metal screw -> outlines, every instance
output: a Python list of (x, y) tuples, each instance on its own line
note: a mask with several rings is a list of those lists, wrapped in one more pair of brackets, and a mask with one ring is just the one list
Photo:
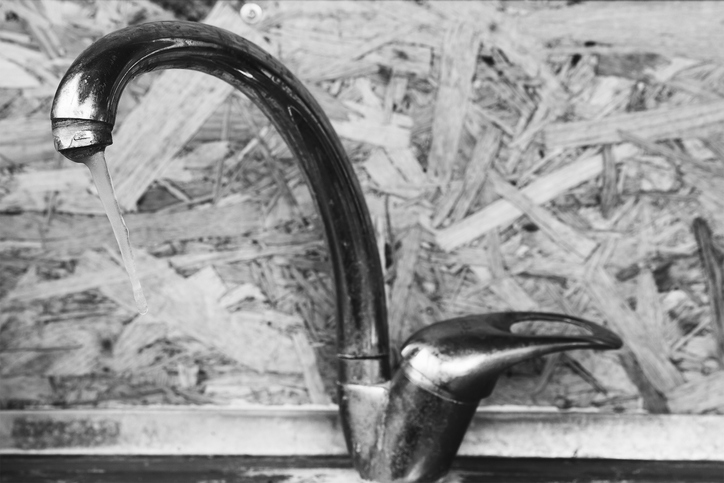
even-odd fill
[(258, 5), (254, 3), (245, 3), (240, 10), (240, 15), (245, 22), (249, 24), (255, 24), (259, 22), (263, 17), (263, 13), (262, 8)]

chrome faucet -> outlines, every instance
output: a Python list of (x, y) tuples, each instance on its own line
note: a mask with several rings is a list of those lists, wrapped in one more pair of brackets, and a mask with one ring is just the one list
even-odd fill
[[(238, 88), (267, 114), (300, 163), (324, 225), (336, 287), (338, 374), (338, 403), (345, 438), (355, 466), (363, 479), (385, 482), (433, 482), (447, 473), (480, 400), (490, 394), (500, 373), (513, 364), (537, 356), (570, 349), (617, 349), (622, 341), (609, 330), (582, 319), (556, 314), (525, 312), (497, 313), (462, 317), (425, 327), (405, 342), (401, 349), (401, 366), (393, 377), (391, 373), (383, 276), (373, 230), (364, 197), (343, 148), (327, 117), (304, 86), (281, 63), (252, 43), (226, 30), (191, 22), (157, 22), (125, 28), (101, 38), (81, 54), (62, 79), (53, 102), (51, 117), (55, 146), (67, 158), (77, 161), (110, 145), (118, 100), (126, 84), (134, 77), (148, 71), (167, 68), (183, 68), (207, 72)], [(528, 320), (566, 322), (583, 329), (586, 335), (536, 336), (511, 332), (511, 325)]]

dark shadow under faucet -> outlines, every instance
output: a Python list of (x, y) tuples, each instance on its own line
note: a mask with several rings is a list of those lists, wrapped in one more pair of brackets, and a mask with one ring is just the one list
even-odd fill
[[(346, 441), (355, 465), (363, 478), (383, 482), (432, 482), (447, 473), (480, 400), (490, 394), (500, 373), (511, 365), (532, 357), (570, 349), (616, 349), (622, 342), (614, 333), (585, 320), (556, 314), (521, 312), (499, 313), (458, 318), (428, 326), (411, 337), (401, 348), (402, 365), (393, 377), (391, 373), (383, 276), (373, 229), (361, 189), (340, 142), (323, 111), (302, 84), (284, 66), (261, 49), (233, 33), (218, 28), (190, 22), (159, 22), (130, 27), (103, 37), (82, 53), (69, 69), (56, 92), (51, 115), (56, 148), (72, 161), (81, 159), (110, 145), (118, 100), (128, 80), (147, 71), (169, 68), (191, 69), (211, 74), (238, 88), (267, 114), (299, 162), (323, 222), (336, 284), (338, 375), (338, 403)], [(585, 336), (534, 336), (510, 332), (512, 324), (528, 320), (566, 322), (584, 328)]]

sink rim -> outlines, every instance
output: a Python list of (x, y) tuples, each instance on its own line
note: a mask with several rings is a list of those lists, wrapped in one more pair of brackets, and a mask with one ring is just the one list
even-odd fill
[[(0, 455), (227, 455), (288, 456), (303, 455), (334, 456), (347, 454), (336, 405), (304, 405), (300, 406), (251, 406), (247, 407), (179, 406), (132, 407), (112, 409), (36, 409), (0, 411)], [(724, 417), (713, 415), (678, 415), (620, 414), (585, 411), (570, 411), (512, 406), (479, 408), (459, 452), (460, 456), (520, 458), (575, 458), (656, 461), (724, 461)]]

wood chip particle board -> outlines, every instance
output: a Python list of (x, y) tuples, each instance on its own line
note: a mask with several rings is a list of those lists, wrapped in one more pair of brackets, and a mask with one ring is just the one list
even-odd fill
[[(0, 43), (0, 57), (24, 69), (24, 71), (31, 75), (41, 82), (42, 87), (55, 87), (59, 82), (60, 78), (53, 72), (50, 60), (52, 56), (36, 51), (14, 43), (6, 42)], [(52, 32), (52, 29), (46, 28), (44, 32)]]
[[(110, 365), (115, 372), (121, 374), (147, 368), (156, 360), (157, 352), (144, 350), (161, 339), (167, 337), (169, 332), (167, 324), (147, 317), (137, 318), (126, 325), (113, 346), (113, 354)], [(125, 286), (110, 290), (119, 291), (128, 288), (126, 283)], [(104, 292), (111, 288), (106, 286)], [(136, 301), (128, 301), (132, 304)]]
[(296, 255), (300, 255), (311, 249), (319, 248), (324, 245), (321, 239), (322, 235), (320, 233), (320, 240), (300, 243), (291, 243), (287, 245), (273, 246), (262, 248), (255, 246), (242, 247), (237, 249), (225, 251), (213, 251), (205, 253), (190, 253), (171, 257), (170, 262), (174, 267), (182, 269), (189, 269), (206, 265), (211, 264), (219, 265), (243, 261), (248, 261), (266, 258), (276, 256), (283, 256), (288, 257)]
[[(169, 267), (169, 263), (136, 250), (136, 261), (139, 271), (149, 269), (153, 274), (141, 282), (149, 304), (148, 318), (167, 324), (169, 337), (191, 337), (254, 370), (296, 374), (301, 372), (295, 346), (287, 332), (300, 329), (303, 323), (299, 317), (271, 310), (228, 312), (218, 301), (227, 290), (213, 267), (208, 267), (185, 279)], [(131, 287), (119, 285), (106, 285), (108, 291), (103, 291), (106, 295), (126, 306), (133, 305)], [(93, 256), (89, 258), (99, 267), (112, 268), (109, 260)]]
[[(396, 75), (412, 75), (424, 78), (429, 75), (432, 62), (432, 50), (427, 46), (417, 45), (413, 45), (405, 43), (397, 42), (385, 45), (365, 56), (364, 61), (375, 63), (392, 70)], [(406, 36), (400, 38), (407, 40)]]
[(432, 131), (433, 140), (428, 158), (428, 168), (432, 174), (444, 183), (448, 183), (457, 155), (464, 121), (472, 91), (472, 81), (475, 70), (480, 42), (480, 34), (473, 24), (465, 22), (451, 22), (444, 35), (439, 85), (435, 104)]
[(312, 404), (323, 404), (321, 405), (331, 404), (331, 400), (325, 391), (324, 384), (320, 375), (316, 357), (314, 350), (306, 334), (303, 331), (299, 330), (292, 333), (291, 335), (301, 366), (310, 399)]
[[(700, 311), (668, 321), (669, 302), (659, 300), (657, 272), (647, 264), (654, 252), (664, 257), (695, 254), (693, 242), (679, 242), (681, 231), (660, 222), (646, 238), (641, 232), (641, 197), (618, 205), (616, 193), (630, 194), (630, 186), (670, 203), (694, 197), (717, 234), (722, 228), (721, 174), (710, 160), (722, 151), (709, 147), (703, 157), (687, 156), (688, 146), (678, 149), (652, 144), (658, 139), (707, 134), (724, 126), (723, 101), (715, 99), (721, 74), (715, 67), (693, 66), (690, 58), (660, 68), (659, 59), (635, 70), (601, 76), (582, 43), (602, 33), (585, 18), (572, 18), (573, 12), (587, 12), (597, 18), (607, 12), (626, 26), (639, 21), (643, 30), (665, 35), (648, 18), (626, 18), (605, 6), (590, 4), (514, 14), (516, 7), (457, 2), (421, 7), (410, 2), (317, 4), (285, 2), (265, 8), (269, 16), (254, 28), (239, 24), (250, 38), (286, 63), (306, 81), (330, 80), (311, 88), (358, 161), (372, 145), (372, 157), (358, 165), (370, 174), (372, 191), (366, 193), (378, 236), (380, 255), (385, 258), (385, 243), (401, 242), (390, 300), (391, 335), (444, 317), (443, 310), (462, 311), (549, 308), (530, 277), (548, 277), (571, 287), (566, 295), (580, 301), (574, 313), (606, 321), (627, 340), (626, 376), (616, 352), (599, 365), (600, 354), (571, 355), (585, 373), (613, 393), (595, 400), (609, 406), (612, 399), (637, 395), (628, 378), (634, 376), (645, 406), (684, 412), (722, 411), (714, 341), (697, 301), (688, 304)], [(204, 238), (203, 246), (161, 261), (138, 251), (146, 267), (141, 279), (161, 313), (138, 318), (124, 327), (114, 347), (113, 370), (135, 372), (161, 353), (139, 349), (166, 336), (213, 348), (246, 365), (258, 363), (249, 373), (264, 379), (259, 369), (290, 371), (282, 385), (323, 404), (328, 401), (315, 361), (316, 340), (326, 340), (327, 313), (334, 300), (304, 271), (325, 262), (299, 262), (292, 271), (280, 260), (320, 249), (321, 238), (266, 244), (258, 230), (265, 223), (285, 222), (292, 213), (266, 172), (244, 163), (247, 182), (258, 176), (265, 207), (235, 192), (213, 208), (127, 216), (133, 244), (138, 248), (166, 241)], [(35, 7), (23, 10), (34, 23), (29, 35), (14, 38), (0, 31), (0, 59), (26, 52), (16, 65), (36, 80), (19, 95), (0, 93), (0, 106), (12, 101), (9, 118), (0, 121), (0, 164), (23, 163), (0, 207), (24, 214), (0, 214), (0, 249), (31, 246), (45, 250), (40, 263), (106, 244), (116, 247), (105, 216), (67, 216), (95, 211), (86, 173), (76, 177), (63, 170), (33, 171), (54, 155), (46, 117), (34, 115), (67, 58), (50, 61), (64, 45), (40, 32), (49, 25)], [(161, 96), (155, 105), (148, 96), (137, 105), (129, 123), (119, 123), (108, 158), (128, 210), (157, 177), (187, 182), (228, 154), (229, 144), (220, 140), (225, 84), (216, 91), (211, 77), (178, 71), (175, 79), (166, 71), (151, 91)], [(18, 286), (4, 301), (13, 306), (97, 288), (132, 317), (134, 306), (126, 275), (118, 264), (93, 251), (82, 255), (74, 276)], [(615, 115), (628, 103), (635, 76), (643, 75), (676, 90), (665, 108)], [(606, 220), (593, 207), (550, 210), (544, 204), (603, 174)], [(470, 101), (478, 53), (466, 37), (491, 48), (502, 78), (481, 103)], [(465, 277), (465, 293), (440, 302), (425, 287), (439, 283), (441, 265)], [(225, 164), (228, 172), (264, 140), (276, 158), (291, 156), (276, 135), (266, 128)], [(127, 13), (112, 3), (99, 2), (96, 26), (81, 15), (87, 32), (99, 32), (127, 22)], [(425, 153), (432, 127), (431, 167), (437, 152), (443, 177), (455, 173), (439, 198), (430, 196), (439, 182), (423, 170), (415, 156)], [(500, 248), (497, 232), (525, 214), (543, 229), (536, 233), (518, 232)], [(86, 356), (44, 366), (60, 373), (87, 368), (101, 360), (89, 350)], [(509, 156), (508, 172), (518, 176), (515, 188), (491, 168), (499, 144)], [(251, 233), (261, 246), (236, 245), (221, 252), (214, 238)], [(669, 44), (614, 25), (605, 35), (633, 38), (633, 45)], [(248, 140), (255, 132), (246, 120), (231, 116), (228, 133)], [(534, 149), (524, 150), (542, 130), (549, 159), (529, 159)], [(686, 6), (659, 4), (650, 15), (668, 22)], [(630, 155), (623, 140), (655, 156), (639, 156), (619, 173), (616, 166)], [(602, 267), (607, 259), (608, 269), (639, 268), (626, 283), (614, 280)], [(297, 198), (305, 186), (288, 171), (276, 173)], [(614, 156), (584, 155), (571, 163), (565, 159), (587, 144)], [(613, 58), (623, 44), (614, 39), (591, 49)], [(53, 217), (27, 211), (46, 209), (46, 192), (56, 192)], [(426, 229), (434, 233), (445, 252), (426, 250)], [(487, 234), (492, 261), (480, 247), (460, 248)], [(619, 237), (619, 247), (603, 256), (593, 247)], [(223, 22), (239, 23), (238, 12), (221, 4)], [(571, 262), (571, 253), (598, 259), (588, 267)], [(699, 325), (686, 336), (665, 328), (688, 328), (689, 315)], [(254, 309), (230, 313), (247, 297), (255, 298)], [(575, 190), (577, 195), (594, 196), (598, 190), (593, 183)], [(499, 101), (509, 102), (520, 113), (500, 115)], [(571, 391), (581, 390), (593, 398), (591, 388), (576, 377)], [(228, 290), (211, 264), (239, 285)], [(660, 101), (657, 84), (645, 100), (648, 107)], [(429, 117), (413, 128), (409, 110)], [(564, 111), (575, 121), (550, 125)], [(66, 36), (66, 24), (53, 21), (55, 32)], [(622, 4), (621, 11), (644, 12), (638, 5)], [(584, 55), (576, 68), (570, 66), (572, 52)], [(170, 267), (187, 272), (202, 269), (185, 280)], [(551, 18), (554, 26), (535, 24), (535, 18)], [(702, 34), (691, 35), (682, 42), (701, 42)], [(323, 310), (303, 302), (322, 299)], [(312, 321), (305, 329), (295, 311)], [(698, 278), (691, 297), (702, 294)], [(485, 207), (466, 217), (476, 202)], [(426, 83), (438, 72), (440, 85)], [(675, 216), (686, 218), (692, 214), (682, 208)], [(279, 310), (264, 309), (271, 299)], [(242, 283), (251, 276), (259, 286)], [(293, 282), (299, 294), (287, 292)], [(94, 253), (103, 263), (92, 265)], [(42, 363), (37, 357), (22, 364)]]
[(553, 72), (545, 61), (544, 49), (538, 39), (523, 30), (508, 16), (502, 14), (493, 4), (486, 2), (454, 1), (446, 2), (432, 2), (429, 7), (444, 18), (477, 23), (482, 34), (482, 41), (487, 45), (493, 46), (501, 50), (512, 63), (521, 67), (526, 74), (532, 78), (541, 79), (545, 85), (544, 95), (557, 97), (563, 93), (560, 83)]
[[(446, 251), (451, 251), (474, 240), (497, 227), (504, 227), (514, 222), (523, 212), (506, 200), (498, 200), (488, 205), (481, 210), (446, 228), (436, 232), (437, 244)], [(583, 157), (551, 173), (541, 176), (519, 191), (534, 203), (540, 205), (548, 202), (571, 189), (598, 176), (603, 171), (603, 158), (601, 154), (588, 157)], [(614, 151), (616, 160), (620, 162), (633, 154), (638, 150), (629, 144), (617, 145)]]
[(364, 164), (365, 169), (375, 183), (380, 187), (389, 189), (402, 188), (406, 181), (401, 174), (392, 164), (388, 157), (383, 150), (379, 149), (374, 151)]
[(724, 20), (724, 5), (716, 1), (680, 2), (661, 1), (657, 2), (628, 2), (587, 2), (560, 9), (539, 9), (526, 15), (516, 17), (514, 22), (522, 32), (544, 45), (554, 45), (562, 39), (578, 42), (590, 41), (638, 52), (655, 52), (669, 57), (678, 56), (697, 59), (721, 61), (724, 57), (724, 34), (719, 27)]
[(688, 105), (677, 107), (667, 107), (651, 110), (620, 114), (599, 119), (552, 124), (544, 129), (544, 141), (547, 147), (552, 149), (556, 148), (619, 143), (626, 140), (618, 133), (623, 131), (651, 141), (688, 137), (697, 137), (714, 129), (720, 129), (724, 123), (724, 100), (700, 105)]
[[(15, 63), (1, 57), (0, 58), (0, 72), (3, 72), (3, 76), (0, 79), (0, 88), (5, 89), (23, 89), (39, 87), (41, 85), (37, 78), (29, 73), (28, 71)], [(0, 49), (2, 49), (2, 44), (6, 43), (0, 43)]]
[(15, 118), (4, 119), (0, 120), (0, 153), (2, 157), (13, 163), (26, 164), (45, 160), (53, 158), (55, 151), (53, 144), (53, 138), (48, 117), (44, 116), (36, 116), (19, 119)]
[(209, 168), (216, 165), (219, 160), (227, 156), (230, 152), (230, 144), (228, 140), (221, 140), (217, 141), (207, 142), (197, 146), (191, 151), (174, 161), (186, 169), (200, 169)]
[(718, 356), (722, 365), (724, 365), (724, 300), (724, 275), (722, 271), (722, 256), (714, 243), (712, 231), (704, 219), (698, 218), (693, 221), (693, 228), (699, 249), (699, 253), (707, 283), (711, 310), (711, 321), (710, 325), (716, 342)]
[(617, 187), (618, 173), (616, 164), (611, 145), (606, 145), (603, 149), (603, 169), (602, 178), (601, 201), (601, 211), (604, 218), (610, 218), (615, 207), (619, 200)]
[(495, 170), (491, 170), (489, 175), (495, 190), (503, 197), (522, 211), (545, 233), (564, 249), (577, 256), (581, 259), (586, 259), (596, 247), (597, 243), (581, 234), (558, 219), (545, 209), (534, 203), (526, 196), (509, 183)]
[(671, 410), (676, 413), (699, 413), (716, 410), (720, 410), (724, 409), (724, 371), (718, 371), (708, 376), (688, 382), (677, 387), (666, 394), (668, 404)]
[[(357, 20), (357, 24), (353, 28), (359, 31), (362, 25), (370, 27), (373, 31), (368, 32), (369, 36), (363, 40), (358, 38), (356, 44), (347, 49), (331, 62), (323, 63), (313, 56), (305, 56), (297, 69), (298, 74), (301, 78), (311, 82), (352, 77), (362, 77), (377, 72), (379, 68), (375, 61), (384, 61), (386, 56), (384, 51), (375, 58), (368, 60), (363, 57), (400, 39), (404, 39), (417, 26), (408, 24), (386, 26), (382, 21), (373, 23), (359, 17), (348, 17), (347, 20)], [(411, 67), (413, 71), (424, 67), (417, 65), (413, 62)]]
[[(510, 274), (506, 274), (501, 277), (492, 279), (487, 288), (499, 298), (509, 310), (522, 311), (535, 311), (540, 310), (539, 306), (518, 282)], [(477, 276), (481, 267), (475, 267), (478, 269), (473, 271)]]
[(47, 324), (35, 326), (27, 322), (24, 327), (18, 327), (14, 333), (12, 327), (3, 334), (4, 341), (7, 345), (0, 355), (0, 374), (5, 375), (31, 374), (53, 376), (80, 376), (97, 373), (102, 369), (105, 357), (102, 342), (103, 338), (112, 338), (120, 330), (122, 323), (120, 319), (109, 317), (98, 317), (93, 320), (82, 319), (78, 320), (62, 320)]
[(48, 403), (52, 401), (54, 393), (48, 377), (38, 376), (14, 376), (16, 377), (0, 378), (0, 402), (3, 406), (9, 402), (19, 402)]
[(259, 287), (251, 283), (243, 283), (226, 291), (219, 299), (219, 303), (226, 308), (232, 307), (232, 306), (245, 300), (253, 299), (259, 301), (265, 301), (266, 297), (262, 292)]
[[(154, 180), (161, 175), (177, 153), (233, 91), (233, 86), (206, 74), (184, 70), (172, 70), (161, 73), (143, 99), (128, 115), (114, 133), (114, 145), (107, 150), (108, 163), (114, 183), (119, 204), (124, 210), (134, 210), (137, 202)], [(258, 43), (260, 39), (256, 31), (252, 30), (228, 4), (219, 1), (204, 22), (237, 33)]]
[[(682, 376), (669, 359), (667, 354), (661, 352), (659, 347), (652, 345), (646, 327), (639, 323), (637, 315), (631, 310), (625, 300), (618, 294), (618, 290), (611, 276), (599, 267), (588, 270), (587, 276), (583, 282), (586, 291), (611, 328), (619, 334), (626, 343), (627, 348), (633, 353), (644, 375), (657, 390), (663, 394), (675, 388), (683, 382)], [(598, 265), (591, 259), (588, 266)]]
[(421, 244), (423, 235), (423, 231), (419, 226), (415, 225), (408, 230), (401, 239), (401, 246), (399, 250), (399, 258), (395, 265), (395, 278), (391, 292), (389, 312), (389, 324), (391, 347), (399, 348), (401, 344), (412, 332), (408, 324), (407, 316), (410, 302), (410, 294), (415, 276), (415, 269), (422, 249)]
[(466, 166), (463, 178), (463, 185), (456, 203), (452, 210), (449, 217), (453, 222), (458, 221), (464, 218), (476, 200), (480, 191), (485, 184), (488, 177), (488, 173), (498, 154), (500, 148), (502, 137), (501, 132), (496, 128), (491, 126), (490, 128), (486, 129), (481, 138), (477, 140), (471, 158)]
[(35, 170), (30, 170), (16, 174), (12, 177), (13, 186), (10, 188), (14, 191), (42, 192), (51, 191), (62, 191), (72, 189), (85, 189), (93, 185), (89, 170), (80, 164), (72, 163), (63, 163), (63, 168), (59, 169)]
[(536, 311), (541, 309), (538, 304), (510, 273), (505, 267), (501, 247), (500, 237), (498, 231), (494, 230), (489, 233), (486, 240), (487, 244), (487, 258), (489, 271), (482, 271), (479, 266), (474, 272), (482, 279), (489, 274), (492, 282), (487, 287), (512, 310), (527, 311)]
[(420, 195), (429, 185), (425, 174), (409, 149), (394, 149), (388, 154), (384, 149), (375, 149), (364, 164), (365, 169), (379, 189), (387, 193), (396, 195), (405, 198), (413, 198)]
[[(212, 207), (198, 208), (182, 212), (141, 214), (131, 213), (124, 215), (131, 235), (131, 243), (138, 247), (151, 246), (166, 241), (221, 236), (235, 236), (250, 232), (259, 228), (261, 222), (256, 205), (245, 203), (240, 206)], [(80, 251), (90, 248), (99, 248), (105, 245), (115, 246), (116, 242), (106, 216), (77, 216), (56, 214), (44, 234), (40, 231), (45, 224), (45, 215), (27, 212), (16, 216), (0, 214), (0, 239), (34, 241), (42, 241), (47, 249), (58, 250)]]
[(664, 311), (652, 271), (648, 268), (643, 268), (637, 279), (637, 299), (636, 312), (641, 323), (645, 328), (649, 344), (655, 351), (668, 356), (670, 353), (671, 341), (667, 340), (665, 336), (672, 333), (671, 326), (673, 325), (668, 314)]
[(392, 163), (409, 183), (413, 185), (423, 187), (430, 183), (429, 178), (418, 161), (413, 152), (409, 147), (397, 149), (390, 149), (386, 150), (387, 155)]
[[(42, 281), (32, 285), (25, 285), (17, 287), (8, 293), (5, 298), (9, 301), (29, 301), (64, 296), (97, 288), (107, 284), (120, 283), (128, 279), (125, 271), (119, 267), (110, 267), (105, 269), (90, 273), (79, 274), (56, 280)], [(138, 271), (138, 275), (142, 280), (150, 273), (142, 269)]]
[[(52, 192), (58, 192), (56, 199), (56, 207), (67, 204), (70, 200), (91, 196), (86, 192), (93, 186), (89, 171), (84, 166), (73, 163), (63, 163), (64, 167), (60, 169), (53, 169), (21, 172), (11, 177), (8, 186), (8, 194), (0, 198), (0, 211), (11, 211), (19, 209), (27, 211), (43, 211), (47, 208), (48, 194)], [(102, 210), (99, 202), (98, 207)]]
[(342, 138), (362, 142), (392, 150), (408, 148), (410, 144), (412, 121), (408, 116), (393, 114), (389, 122), (385, 122), (384, 112), (381, 108), (372, 108), (351, 103), (344, 103), (348, 107), (353, 106), (358, 115), (350, 115), (349, 121), (335, 120), (331, 121), (335, 131)]

